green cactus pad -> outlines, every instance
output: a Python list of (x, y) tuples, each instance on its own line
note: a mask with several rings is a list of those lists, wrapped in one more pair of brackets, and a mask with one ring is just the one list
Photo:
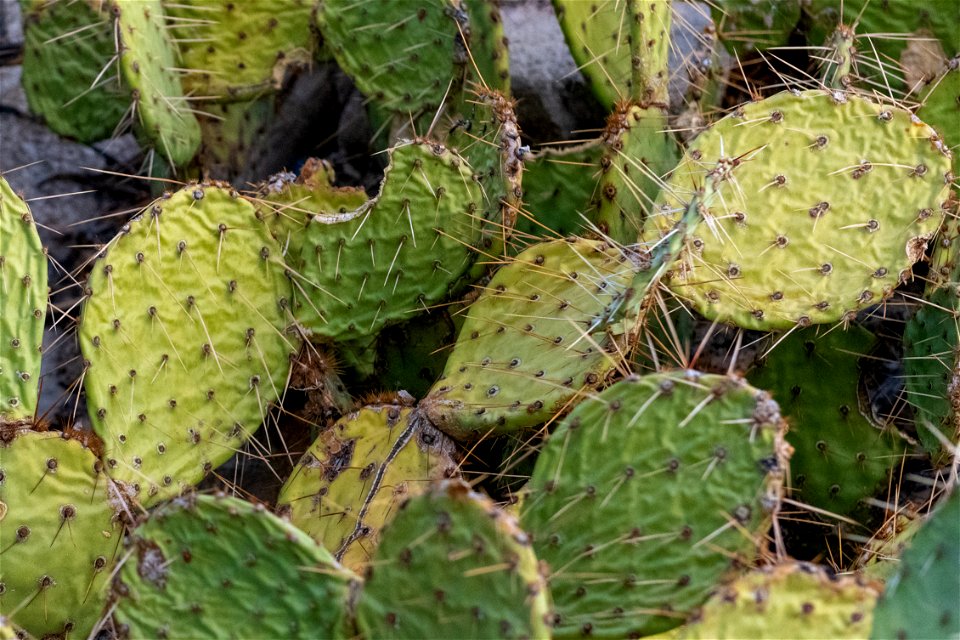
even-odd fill
[(447, 309), (433, 309), (428, 313), (412, 321), (384, 329), (378, 337), (375, 375), (380, 387), (390, 390), (403, 390), (418, 398), (426, 396), (436, 379), (441, 377), (457, 333), (457, 320), (462, 320), (463, 316), (452, 317)]
[(521, 241), (539, 238), (555, 238), (573, 234), (584, 235), (583, 229), (588, 225), (591, 208), (600, 173), (600, 160), (606, 149), (597, 140), (562, 148), (552, 147), (542, 149), (524, 160), (523, 203), (524, 210), (519, 213), (514, 235)]
[(625, 244), (636, 244), (644, 220), (654, 207), (662, 182), (662, 177), (677, 165), (678, 149), (667, 130), (669, 126), (663, 112), (656, 108), (645, 108), (635, 105), (625, 105), (616, 109), (608, 120), (604, 138), (604, 154), (600, 161), (601, 175), (594, 197), (599, 201), (596, 222), (601, 231), (617, 242)]
[(7, 181), (0, 175), (0, 425), (23, 420), (32, 421), (37, 408), (39, 379), (41, 366), (41, 351), (47, 303), (47, 262), (45, 253), (27, 204), (15, 194)]
[(31, 3), (24, 17), (24, 52), (22, 78), (24, 91), (31, 111), (41, 116), (49, 128), (61, 135), (70, 137), (84, 143), (90, 143), (110, 137), (128, 109), (130, 100), (128, 91), (121, 88), (115, 69), (109, 67), (115, 51), (113, 17), (106, 4), (89, 0), (48, 2), (38, 0)]
[(313, 61), (316, 44), (311, 27), (312, 3), (305, 0), (272, 0), (268, 2), (239, 2), (223, 0), (179, 0), (165, 4), (169, 28), (177, 43), (185, 72), (182, 78), (184, 92), (213, 100), (229, 102), (247, 100), (280, 88), (287, 67), (298, 64), (304, 65)]
[(693, 622), (670, 633), (667, 637), (676, 640), (739, 640), (745, 638), (804, 640), (820, 640), (826, 638), (838, 640), (858, 640), (865, 637), (871, 627), (873, 610), (878, 596), (878, 588), (857, 577), (836, 577), (819, 567), (805, 563), (789, 562), (752, 572), (719, 589), (704, 606)]
[(506, 96), (510, 96), (510, 70), (508, 45), (499, 6), (501, 0), (461, 0), (461, 6), (466, 10), (468, 19), (467, 42), (472, 62), (467, 63), (467, 77), (474, 82), (499, 92)]
[(117, 31), (122, 49), (119, 57), (124, 82), (133, 92), (138, 131), (171, 165), (179, 166), (188, 163), (199, 148), (201, 137), (199, 124), (181, 87), (176, 50), (164, 20), (164, 7), (161, 0), (141, 0), (133, 3), (114, 0), (112, 7), (117, 19)]
[(537, 461), (524, 504), (520, 523), (534, 537), (536, 554), (552, 568), (548, 580), (558, 617), (553, 637), (625, 638), (653, 634), (677, 626), (702, 603), (723, 577), (753, 560), (778, 505), (788, 449), (782, 439), (784, 425), (775, 402), (739, 379), (688, 371), (657, 374), (625, 380), (579, 404), (548, 440)]
[(269, 94), (264, 96), (240, 102), (220, 103), (203, 103), (203, 114), (198, 117), (202, 142), (197, 155), (196, 163), (211, 178), (234, 181), (238, 176), (254, 173), (247, 168), (255, 163), (267, 131), (274, 120), (277, 104), (276, 95)]
[[(955, 445), (960, 441), (960, 271), (955, 265), (952, 280), (930, 294), (927, 301), (921, 302), (913, 316), (908, 320), (904, 330), (904, 380), (907, 400), (914, 407), (917, 433), (924, 448), (932, 454), (949, 448), (931, 428), (936, 429), (942, 437)], [(951, 245), (955, 250), (960, 245), (959, 236), (954, 236)], [(952, 456), (948, 454), (945, 459), (950, 463)]]
[(459, 24), (468, 20), (459, 0), (402, 0), (390, 2), (358, 2), (354, 0), (319, 0), (315, 16), (326, 47), (331, 50), (339, 65), (353, 78), (362, 93), (391, 111), (414, 114), (439, 107), (451, 83), (460, 84), (467, 61)]
[(800, 325), (835, 322), (886, 298), (922, 256), (928, 240), (939, 227), (949, 189), (950, 157), (933, 130), (903, 110), (839, 92), (787, 92), (741, 107), (696, 138), (668, 183), (661, 215), (648, 217), (649, 228), (662, 231), (684, 210), (692, 189), (708, 177), (719, 182), (717, 197), (703, 204), (706, 222), (689, 242), (690, 268), (671, 280), (671, 288), (707, 317), (753, 329), (782, 329)]
[(579, 395), (600, 386), (609, 372), (617, 366), (619, 352), (632, 321), (625, 321), (608, 327), (600, 320), (610, 310), (623, 302), (638, 266), (621, 250), (599, 241), (574, 239), (535, 244), (499, 270), (469, 311), (443, 374), (422, 404), (429, 418), (446, 433), (461, 439), (492, 433), (506, 433), (545, 422)]
[(662, 0), (599, 0), (595, 2), (584, 2), (580, 0), (554, 0), (558, 18), (571, 52), (581, 71), (586, 76), (595, 95), (606, 108), (611, 108), (619, 101), (632, 98), (648, 103), (667, 104), (667, 58), (670, 44), (671, 4)]
[(330, 554), (299, 530), (261, 507), (227, 496), (188, 496), (163, 505), (135, 530), (130, 547), (130, 556), (119, 576), (115, 614), (117, 622), (134, 638), (350, 638), (347, 626), (347, 599), (354, 577), (335, 562)]
[(57, 432), (16, 431), (8, 427), (0, 433), (0, 591), (0, 613), (37, 638), (60, 637), (86, 638), (97, 623), (107, 602), (109, 578), (117, 551), (122, 543), (123, 531), (116, 521), (111, 501), (115, 497), (96, 457), (78, 441), (69, 439)]
[(871, 333), (859, 327), (852, 327), (846, 331), (838, 329), (817, 333), (817, 327), (804, 330), (796, 330), (773, 347), (762, 366), (748, 376), (751, 384), (770, 391), (779, 404), (790, 425), (787, 439), (795, 450), (791, 460), (792, 494), (795, 499), (830, 512), (845, 515), (852, 514), (864, 499), (869, 498), (886, 489), (890, 470), (900, 468), (905, 445), (898, 445), (896, 434), (878, 429), (859, 411), (859, 358), (867, 355), (876, 341)]
[(288, 516), (293, 524), (313, 537), (347, 567), (359, 571), (369, 563), (379, 541), (383, 527), (395, 517), (400, 502), (427, 490), (431, 481), (456, 474), (455, 449), (453, 443), (433, 427), (415, 410), (394, 405), (367, 406), (341, 419), (330, 429), (324, 431), (302, 458), (281, 490), (277, 501), (279, 510)]
[(918, 116), (937, 130), (943, 138), (946, 145), (954, 151), (954, 173), (960, 172), (960, 160), (957, 149), (960, 145), (960, 129), (957, 125), (960, 120), (960, 47), (958, 53), (944, 63), (940, 74), (933, 79), (929, 87), (923, 94), (922, 105), (918, 112)]
[(492, 502), (458, 481), (434, 485), (426, 494), (409, 500), (385, 530), (356, 607), (357, 622), (361, 635), (370, 638), (549, 638), (549, 596), (528, 538), (511, 517), (498, 510)]
[(82, 350), (89, 365), (83, 378), (93, 427), (103, 439), (108, 473), (135, 491), (144, 505), (176, 495), (234, 454), (260, 427), (270, 406), (285, 388), (291, 353), (296, 354), (300, 341), (284, 332), (291, 320), (288, 304), (290, 286), (278, 247), (250, 203), (216, 185), (193, 185), (155, 201), (113, 241), (92, 271), (79, 333)]
[(297, 319), (316, 339), (353, 340), (373, 336), (385, 325), (400, 322), (447, 296), (450, 286), (472, 263), (481, 228), (482, 191), (472, 178), (471, 169), (461, 157), (440, 145), (415, 141), (393, 148), (379, 196), (349, 214), (330, 216), (316, 215), (307, 226), (302, 248), (302, 270), (293, 277), (298, 296)]
[(363, 189), (356, 187), (333, 187), (335, 176), (332, 166), (322, 160), (310, 159), (305, 164), (299, 175), (294, 178), (294, 174), (278, 174), (261, 185), (255, 201), (258, 209), (258, 216), (266, 222), (272, 234), (281, 245), (286, 264), (298, 273), (303, 269), (303, 251), (305, 231), (313, 216), (320, 216), (324, 223), (335, 224), (337, 220), (349, 220), (352, 213), (369, 200)]
[(949, 57), (960, 53), (960, 32), (955, 28), (960, 20), (960, 6), (953, 0), (926, 0), (919, 4), (897, 0), (879, 3), (866, 0), (848, 0), (840, 4), (834, 0), (812, 0), (804, 3), (804, 12), (808, 14), (806, 20), (809, 24), (808, 38), (811, 43), (823, 43), (839, 24), (855, 25), (857, 33), (866, 35), (859, 37), (857, 47), (862, 57), (869, 59), (869, 66), (860, 65), (861, 73), (872, 78), (878, 90), (883, 91), (887, 87), (902, 91), (904, 70), (911, 65), (905, 53), (912, 48), (926, 50), (925, 57), (945, 54)]
[[(764, 49), (787, 44), (791, 32), (797, 24), (800, 18), (801, 0), (726, 0), (723, 3), (710, 4), (714, 20), (717, 24), (720, 38), (732, 52), (753, 48)], [(819, 44), (823, 39), (810, 41)]]
[(956, 605), (960, 600), (960, 579), (956, 568), (960, 565), (960, 492), (954, 487), (952, 493), (930, 517), (916, 534), (903, 554), (899, 571), (887, 581), (886, 588), (875, 610), (873, 628), (870, 637), (875, 640), (891, 638), (915, 639), (934, 638), (955, 638), (960, 636), (960, 611)]

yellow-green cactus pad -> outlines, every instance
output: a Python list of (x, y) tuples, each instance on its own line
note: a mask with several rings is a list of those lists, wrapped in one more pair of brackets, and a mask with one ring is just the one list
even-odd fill
[(116, 68), (110, 66), (115, 50), (113, 15), (107, 4), (97, 0), (53, 1), (35, 0), (24, 16), (24, 31), (23, 88), (31, 111), (43, 117), (48, 127), (57, 133), (87, 144), (110, 137), (128, 109), (130, 101), (129, 91), (121, 87)]
[(501, 511), (487, 498), (471, 491), (460, 481), (433, 485), (427, 493), (409, 500), (386, 529), (375, 554), (356, 608), (357, 625), (363, 637), (388, 639), (457, 638), (473, 639), (490, 638), (550, 638), (550, 599), (528, 537), (517, 525), (515, 520)]
[(121, 49), (119, 55), (124, 82), (132, 91), (139, 133), (171, 164), (177, 166), (184, 165), (192, 159), (199, 147), (201, 139), (200, 127), (181, 86), (178, 55), (165, 22), (163, 3), (159, 0), (139, 0), (135, 2), (114, 0), (112, 6), (117, 22), (117, 32)]
[(145, 505), (176, 495), (232, 456), (259, 428), (270, 407), (286, 387), (290, 355), (298, 352), (299, 339), (288, 334), (290, 286), (278, 247), (251, 204), (235, 193), (215, 185), (191, 185), (148, 206), (108, 247), (91, 272), (80, 328), (80, 344), (89, 364), (83, 378), (92, 425), (104, 441), (104, 456), (110, 476), (137, 492)]
[(179, 0), (164, 4), (170, 31), (177, 42), (184, 71), (182, 79), (184, 92), (211, 100), (229, 102), (247, 100), (280, 88), (287, 66), (311, 63), (318, 44), (311, 27), (313, 3), (306, 0), (234, 1), (225, 0)]
[(702, 204), (705, 222), (689, 240), (689, 268), (673, 278), (669, 286), (706, 317), (753, 329), (782, 329), (800, 325), (834, 322), (888, 297), (900, 281), (910, 277), (912, 264), (923, 257), (926, 244), (940, 226), (949, 189), (951, 157), (935, 131), (904, 110), (836, 91), (785, 92), (739, 108), (696, 138), (666, 186), (661, 212), (648, 218), (648, 227), (661, 232), (674, 222), (706, 179), (718, 184), (716, 196)]
[(333, 554), (335, 558), (349, 568), (360, 571), (368, 564), (377, 547), (383, 527), (396, 516), (399, 504), (426, 491), (431, 482), (456, 474), (455, 448), (452, 442), (428, 423), (417, 410), (394, 405), (369, 406), (342, 418), (331, 428), (324, 431), (304, 455), (283, 487), (277, 500), (279, 510), (288, 516), (293, 524), (310, 535)]
[(347, 620), (347, 597), (356, 578), (337, 564), (329, 553), (298, 529), (259, 506), (226, 496), (185, 496), (159, 507), (135, 532), (130, 543), (130, 554), (119, 575), (115, 613), (118, 624), (133, 638), (350, 638)]
[(124, 535), (111, 502), (116, 496), (93, 453), (78, 441), (69, 439), (57, 432), (18, 431), (7, 428), (0, 435), (0, 614), (37, 638), (60, 637), (86, 638), (100, 619), (107, 602), (109, 577)]
[(401, 144), (390, 151), (390, 161), (378, 196), (348, 214), (315, 214), (304, 233), (301, 269), (293, 274), (297, 296), (296, 318), (316, 339), (355, 340), (375, 335), (383, 326), (410, 319), (418, 312), (444, 299), (451, 287), (473, 262), (481, 231), (482, 191), (473, 179), (471, 168), (458, 154), (440, 145), (421, 141)]
[(872, 616), (879, 592), (878, 588), (858, 577), (850, 576), (837, 577), (814, 565), (791, 561), (784, 564), (756, 570), (720, 588), (702, 608), (691, 623), (663, 636), (675, 640), (741, 640), (749, 638), (796, 640), (820, 640), (826, 638), (838, 640), (860, 640), (868, 635), (872, 622)]
[(0, 425), (9, 422), (32, 420), (37, 408), (38, 387), (41, 365), (41, 351), (47, 303), (47, 259), (30, 212), (26, 203), (16, 195), (5, 179), (0, 175)]
[(468, 310), (468, 314), (443, 373), (421, 405), (436, 426), (456, 438), (470, 438), (492, 433), (506, 433), (540, 424), (562, 410), (579, 395), (596, 389), (618, 365), (618, 356), (633, 325), (633, 318), (607, 324), (604, 320), (624, 303), (638, 266), (624, 250), (599, 241), (572, 238), (533, 245), (499, 270)]
[(557, 615), (553, 638), (629, 638), (665, 631), (682, 623), (723, 579), (754, 560), (778, 507), (789, 448), (783, 441), (784, 424), (774, 400), (737, 378), (680, 371), (627, 379), (583, 401), (564, 420), (541, 451), (523, 503), (521, 525), (533, 536), (535, 552), (552, 568), (548, 580)]

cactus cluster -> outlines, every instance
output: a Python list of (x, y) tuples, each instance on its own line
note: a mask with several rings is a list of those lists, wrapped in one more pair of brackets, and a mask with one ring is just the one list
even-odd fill
[[(144, 147), (144, 171), (170, 185), (99, 248), (84, 277), (76, 336), (83, 358), (81, 386), (88, 417), (59, 428), (44, 421), (38, 401), (49, 267), (28, 203), (0, 176), (0, 638), (146, 637), (523, 638), (953, 637), (959, 633), (957, 450), (960, 419), (960, 230), (954, 158), (958, 35), (942, 16), (876, 11), (876, 2), (849, 16), (827, 1), (723, 2), (705, 36), (713, 62), (729, 50), (765, 60), (765, 48), (806, 35), (816, 52), (803, 76), (743, 97), (711, 71), (676, 104), (670, 80), (701, 73), (669, 65), (676, 4), (663, 0), (553, 1), (571, 51), (608, 119), (597, 140), (530, 152), (514, 98), (502, 15), (494, 0), (283, 0), (278, 2), (21, 0), (25, 20), (24, 85), (31, 109), (62, 135), (93, 141), (131, 124)], [(344, 186), (324, 158), (250, 184), (235, 180), (288, 96), (288, 80), (315, 64), (336, 65), (354, 82), (388, 147), (379, 191)], [(862, 44), (881, 40), (872, 27), (926, 35), (940, 49), (937, 69), (914, 87), (916, 44), (876, 46), (887, 62), (872, 67)], [(871, 362), (886, 362), (897, 384), (873, 382)], [(691, 109), (704, 121), (703, 130), (679, 132)], [(876, 93), (893, 59), (905, 72)]]

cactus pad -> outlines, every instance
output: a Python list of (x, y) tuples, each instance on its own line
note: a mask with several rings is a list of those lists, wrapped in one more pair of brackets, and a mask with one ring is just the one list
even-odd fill
[(69, 440), (55, 432), (16, 431), (8, 427), (0, 433), (0, 591), (0, 616), (10, 616), (12, 621), (37, 638), (60, 636), (85, 638), (95, 626), (107, 602), (107, 589), (115, 555), (122, 542), (122, 528), (116, 522), (107, 480), (96, 457), (77, 440)]
[(788, 447), (782, 441), (783, 427), (775, 401), (738, 379), (689, 371), (657, 374), (624, 380), (579, 404), (550, 437), (538, 459), (524, 501), (520, 524), (534, 536), (536, 554), (552, 568), (548, 580), (558, 617), (554, 638), (581, 637), (616, 638), (637, 637), (671, 629), (701, 604), (719, 581), (736, 567), (751, 562), (778, 506)]
[(316, 338), (354, 340), (374, 335), (384, 326), (411, 318), (416, 312), (445, 298), (452, 283), (471, 265), (480, 234), (481, 188), (473, 181), (470, 167), (455, 153), (437, 144), (413, 142), (393, 148), (379, 196), (349, 214), (331, 216), (317, 215), (308, 223), (302, 250), (302, 270), (293, 278), (300, 297), (296, 312), (298, 321)]
[(388, 527), (376, 552), (356, 609), (357, 622), (361, 635), (371, 638), (549, 638), (549, 596), (527, 535), (518, 528), (514, 519), (498, 510), (489, 499), (472, 492), (461, 482), (444, 482), (406, 503)]
[(630, 321), (606, 326), (602, 318), (623, 303), (638, 266), (626, 253), (603, 242), (571, 238), (534, 245), (499, 270), (476, 302), (468, 308), (468, 314), (442, 376), (421, 405), (437, 427), (460, 439), (492, 432), (505, 433), (542, 423), (561, 410), (579, 394), (597, 388), (618, 364), (617, 355)]
[(691, 269), (673, 279), (670, 286), (707, 318), (733, 322), (742, 327), (765, 330), (836, 321), (886, 298), (924, 252), (928, 240), (939, 227), (949, 189), (950, 155), (934, 131), (908, 112), (843, 93), (819, 91), (787, 92), (741, 107), (696, 138), (668, 183), (663, 214), (649, 217), (649, 225), (661, 230), (674, 221), (690, 195), (691, 185), (702, 183), (706, 177), (721, 178), (718, 197), (703, 204), (706, 223), (690, 241)]
[(164, 20), (164, 9), (161, 0), (141, 0), (137, 2), (122, 2), (114, 0), (113, 6), (121, 48), (120, 63), (124, 82), (133, 92), (136, 118), (140, 134), (172, 165), (183, 165), (190, 161), (200, 145), (200, 127), (181, 87), (176, 50)]
[(135, 530), (131, 546), (131, 555), (120, 573), (115, 612), (117, 622), (126, 628), (131, 637), (158, 638), (316, 638), (349, 638), (345, 625), (347, 598), (353, 576), (304, 533), (260, 507), (226, 496), (188, 496), (163, 505)]
[(816, 328), (794, 331), (775, 346), (761, 367), (748, 376), (751, 383), (772, 393), (790, 424), (787, 439), (795, 450), (791, 460), (792, 494), (797, 500), (834, 513), (852, 514), (863, 499), (870, 498), (886, 488), (890, 470), (900, 466), (904, 452), (893, 433), (877, 429), (859, 410), (859, 358), (868, 354), (875, 341), (873, 335), (858, 326), (845, 331), (838, 329), (817, 335)]
[(28, 207), (14, 192), (5, 179), (0, 175), (0, 424), (22, 420), (32, 420), (37, 408), (42, 343), (47, 303), (47, 265), (46, 256)]
[(155, 201), (115, 239), (93, 269), (80, 329), (80, 344), (89, 365), (84, 378), (88, 407), (94, 428), (104, 441), (108, 474), (139, 492), (142, 503), (157, 501), (177, 494), (229, 458), (261, 426), (270, 405), (285, 388), (290, 356), (298, 351), (298, 340), (284, 332), (291, 319), (287, 308), (290, 288), (277, 245), (249, 202), (216, 185), (194, 185)]
[(185, 92), (209, 99), (230, 102), (250, 99), (278, 89), (284, 78), (284, 70), (290, 65), (311, 63), (315, 46), (311, 25), (312, 3), (301, 0), (273, 0), (269, 2), (237, 2), (198, 0), (179, 0), (165, 4), (169, 28), (176, 38), (185, 70), (182, 80)]
[(467, 58), (459, 24), (468, 22), (459, 0), (435, 0), (387, 2), (358, 2), (354, 0), (321, 0), (316, 7), (316, 20), (327, 48), (331, 50), (339, 65), (353, 78), (361, 92), (391, 111), (415, 113), (439, 107), (451, 82), (460, 84)]
[(115, 52), (113, 16), (105, 3), (81, 0), (70, 2), (33, 2), (25, 16), (25, 32), (23, 68), (23, 87), (31, 111), (41, 116), (49, 127), (57, 133), (87, 143), (109, 138), (129, 107), (129, 93), (121, 88), (115, 69), (108, 68)]
[(669, 637), (676, 640), (710, 639), (715, 640), (738, 640), (744, 638), (780, 638), (796, 640), (818, 640), (824, 638), (839, 640), (857, 640), (866, 636), (872, 624), (872, 614), (878, 595), (878, 588), (857, 577), (836, 577), (819, 567), (805, 563), (789, 562), (784, 564), (754, 571), (720, 588), (700, 611), (693, 622), (672, 632)]
[(433, 427), (415, 410), (394, 405), (368, 406), (345, 417), (331, 428), (323, 431), (301, 460), (281, 490), (277, 507), (290, 517), (293, 524), (313, 537), (347, 567), (360, 571), (368, 562), (379, 541), (382, 528), (394, 517), (401, 502), (426, 490), (431, 481), (456, 474), (455, 449), (453, 443)]
[(955, 638), (960, 636), (960, 612), (957, 607), (960, 597), (960, 579), (956, 570), (960, 563), (960, 493), (954, 485), (952, 495), (946, 498), (915, 535), (903, 554), (899, 571), (887, 581), (886, 588), (875, 611), (873, 629), (870, 637), (875, 640), (890, 638), (916, 639), (927, 638)]

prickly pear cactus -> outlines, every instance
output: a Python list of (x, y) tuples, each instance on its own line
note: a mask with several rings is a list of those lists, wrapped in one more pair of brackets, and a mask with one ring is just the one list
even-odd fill
[(431, 481), (456, 475), (455, 448), (452, 442), (428, 423), (417, 410), (396, 405), (367, 406), (341, 419), (331, 428), (324, 431), (304, 455), (281, 490), (277, 502), (279, 511), (288, 516), (293, 524), (313, 537), (347, 567), (359, 571), (368, 564), (378, 544), (383, 527), (395, 516), (400, 503), (427, 490)]
[(132, 91), (135, 113), (135, 120), (139, 133), (170, 165), (179, 166), (188, 163), (197, 151), (201, 141), (200, 127), (181, 86), (176, 48), (165, 23), (164, 4), (159, 0), (143, 0), (131, 3), (114, 0), (111, 6), (116, 19), (116, 32), (119, 39), (119, 60), (124, 84)]
[(583, 401), (564, 420), (540, 453), (524, 501), (520, 524), (534, 537), (536, 554), (552, 568), (548, 580), (557, 614), (554, 638), (626, 638), (652, 634), (676, 627), (701, 604), (721, 579), (753, 560), (778, 504), (789, 448), (782, 440), (784, 428), (776, 402), (739, 379), (685, 370), (627, 379)]
[(32, 422), (37, 406), (42, 344), (47, 303), (47, 265), (46, 256), (27, 204), (17, 196), (4, 178), (0, 175), (0, 425), (23, 421)]
[(671, 10), (669, 2), (662, 0), (600, 0), (596, 2), (583, 2), (579, 0), (553, 0), (560, 24), (575, 61), (588, 80), (595, 95), (605, 107), (610, 108), (619, 101), (632, 98), (648, 103), (667, 104), (667, 63), (670, 41)]
[(68, 439), (59, 433), (17, 430), (8, 426), (0, 428), (0, 583), (0, 613), (35, 637), (87, 637), (98, 621), (107, 601), (107, 589), (116, 553), (122, 542), (123, 530), (116, 520), (111, 500), (114, 495), (95, 455), (78, 441)]
[(523, 206), (517, 220), (515, 235), (520, 241), (530, 241), (540, 238), (557, 238), (569, 235), (585, 235), (584, 228), (588, 227), (594, 212), (590, 204), (594, 197), (600, 173), (600, 160), (606, 148), (597, 140), (564, 148), (554, 147), (544, 148), (527, 158), (524, 163)]
[(550, 598), (528, 537), (511, 517), (498, 510), (490, 500), (469, 490), (465, 484), (455, 481), (433, 485), (426, 494), (409, 500), (385, 531), (356, 606), (357, 625), (362, 636), (372, 638), (549, 638)]
[[(800, 18), (801, 0), (726, 0), (725, 2), (710, 5), (720, 38), (732, 52), (736, 47), (750, 49), (754, 48), (761, 49), (787, 44), (790, 33), (796, 26)], [(823, 39), (814, 41), (819, 43)]]
[(662, 184), (662, 177), (677, 165), (678, 152), (676, 145), (666, 130), (669, 126), (663, 112), (656, 108), (644, 108), (634, 104), (626, 104), (616, 109), (608, 120), (604, 136), (604, 154), (600, 161), (601, 177), (596, 188), (595, 199), (599, 202), (596, 220), (600, 231), (619, 243), (636, 244), (644, 220), (653, 208)]
[(545, 422), (579, 395), (596, 388), (618, 364), (618, 354), (632, 321), (605, 326), (603, 318), (611, 309), (623, 303), (637, 267), (628, 254), (603, 242), (573, 238), (534, 245), (498, 271), (477, 301), (472, 304), (442, 376), (420, 405), (435, 424), (455, 438), (468, 438), (492, 432), (506, 433)]
[(79, 331), (81, 348), (89, 364), (83, 377), (93, 429), (103, 438), (107, 472), (149, 504), (178, 494), (228, 458), (259, 429), (270, 407), (285, 389), (290, 355), (297, 353), (299, 339), (285, 330), (292, 321), (288, 307), (290, 289), (279, 247), (256, 216), (253, 205), (219, 185), (195, 184), (155, 201), (116, 238), (93, 268)]
[(747, 376), (751, 383), (772, 393), (790, 424), (788, 439), (795, 450), (790, 465), (792, 479), (791, 490), (794, 499), (837, 514), (850, 515), (856, 511), (861, 501), (887, 489), (889, 472), (900, 467), (905, 447), (891, 430), (885, 431), (874, 426), (859, 410), (859, 358), (867, 356), (875, 341), (874, 336), (864, 329), (855, 326), (845, 331), (838, 329), (818, 333), (816, 328), (795, 331), (774, 346), (761, 367)]
[(460, 85), (467, 61), (462, 32), (469, 20), (459, 0), (426, 0), (419, 2), (366, 3), (353, 0), (319, 0), (315, 13), (317, 25), (324, 39), (325, 46), (331, 50), (341, 68), (351, 76), (364, 94), (391, 111), (416, 114), (439, 106), (451, 85)]
[(213, 100), (231, 102), (251, 99), (280, 88), (287, 68), (299, 64), (304, 66), (313, 60), (316, 45), (311, 26), (312, 3), (301, 0), (274, 0), (270, 2), (210, 2), (206, 0), (179, 0), (165, 3), (169, 27), (175, 35), (184, 71), (182, 81), (185, 93)]
[(31, 112), (41, 116), (48, 127), (57, 133), (87, 143), (110, 137), (128, 109), (130, 100), (129, 92), (121, 87), (115, 69), (110, 67), (115, 51), (113, 16), (107, 3), (89, 0), (50, 2), (46, 0), (31, 0), (27, 5), (24, 17), (24, 53), (22, 77), (24, 90)]
[[(907, 278), (944, 216), (942, 206), (949, 193), (950, 155), (936, 133), (906, 111), (840, 92), (815, 91), (787, 92), (739, 108), (695, 139), (664, 189), (662, 214), (648, 217), (648, 226), (661, 231), (675, 220), (691, 196), (691, 188), (709, 176), (721, 179), (718, 197), (704, 207), (705, 223), (689, 244), (690, 268), (671, 280), (671, 287), (706, 317), (754, 329), (781, 329), (840, 320), (888, 297), (901, 280)], [(886, 203), (881, 211), (873, 207), (876, 202)]]
[(207, 174), (218, 179), (235, 180), (240, 176), (250, 173), (250, 166), (255, 164), (267, 131), (273, 122), (277, 105), (276, 95), (270, 94), (244, 101), (224, 103), (204, 103), (198, 120), (201, 130), (201, 145), (197, 154), (196, 163)]
[(885, 590), (874, 613), (874, 623), (870, 637), (875, 640), (890, 638), (918, 639), (923, 638), (954, 638), (960, 635), (960, 612), (957, 607), (960, 597), (960, 583), (956, 570), (960, 563), (960, 493), (954, 485), (952, 493), (930, 517), (916, 534), (903, 554), (899, 571), (887, 581)]
[(798, 562), (789, 562), (751, 572), (720, 588), (703, 607), (694, 621), (664, 636), (677, 640), (694, 639), (788, 638), (798, 640), (818, 640), (824, 638), (840, 640), (857, 640), (868, 635), (879, 590), (875, 585), (855, 576), (835, 576), (814, 565)]
[(355, 577), (336, 563), (330, 554), (299, 530), (261, 507), (227, 496), (190, 496), (162, 505), (134, 532), (129, 551), (130, 555), (119, 575), (114, 613), (118, 624), (132, 637), (155, 638), (236, 638), (240, 637), (285, 638), (345, 638), (351, 636), (346, 619), (348, 595)]
[(956, 124), (960, 118), (960, 46), (959, 44), (957, 54), (942, 63), (938, 75), (931, 79), (930, 86), (923, 92), (921, 108), (917, 112), (918, 116), (935, 128), (943, 137), (945, 142), (954, 152), (954, 163), (955, 175), (960, 169), (960, 158), (955, 151), (960, 143), (960, 133)]
[(482, 191), (473, 181), (471, 169), (460, 156), (440, 145), (421, 141), (402, 144), (392, 149), (379, 196), (347, 215), (315, 215), (306, 228), (302, 251), (302, 270), (292, 278), (298, 294), (297, 319), (316, 339), (353, 340), (374, 336), (383, 326), (411, 318), (413, 314), (445, 298), (452, 284), (472, 263), (481, 228), (478, 212), (482, 209)]
[(286, 264), (298, 274), (303, 268), (303, 249), (305, 232), (313, 217), (317, 216), (325, 223), (330, 224), (351, 219), (352, 213), (369, 200), (363, 189), (354, 187), (333, 187), (335, 176), (332, 166), (324, 161), (309, 159), (299, 174), (283, 173), (273, 176), (261, 185), (255, 201), (258, 211), (258, 216), (266, 222), (272, 234), (281, 245)]

